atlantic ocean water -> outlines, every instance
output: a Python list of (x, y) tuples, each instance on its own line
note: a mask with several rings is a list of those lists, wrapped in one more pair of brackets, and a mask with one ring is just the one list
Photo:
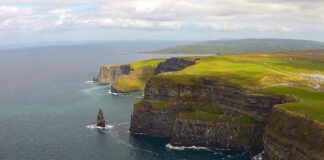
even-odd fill
[[(56, 45), (39, 46), (12, 49), (0, 49), (0, 160), (45, 160), (49, 159), (58, 160), (164, 160), (182, 159), (195, 160), (201, 159), (208, 160), (214, 159), (243, 160), (251, 159), (252, 153), (218, 149), (211, 149), (195, 147), (185, 148), (175, 148), (168, 145), (170, 139), (132, 135), (129, 131), (130, 119), (133, 108), (133, 104), (142, 98), (143, 93), (137, 93), (122, 95), (114, 95), (109, 92), (110, 85), (99, 85), (88, 83), (92, 78), (98, 74), (100, 65), (105, 64), (123, 64), (137, 60), (164, 57), (170, 57), (175, 55), (145, 54), (141, 52), (159, 49), (176, 45), (178, 42), (107, 42), (84, 44)], [(104, 129), (99, 129), (94, 126), (99, 106), (103, 109), (104, 115), (108, 120), (109, 126)]]

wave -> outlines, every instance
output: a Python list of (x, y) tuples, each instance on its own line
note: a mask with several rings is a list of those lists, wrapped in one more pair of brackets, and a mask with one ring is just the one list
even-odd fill
[(143, 92), (138, 92), (124, 93), (116, 93), (111, 91), (111, 89), (108, 89), (108, 94), (114, 95), (114, 96), (129, 97), (143, 98), (144, 96)]
[(259, 153), (253, 157), (252, 158), (251, 160), (263, 160), (264, 154), (265, 156), (265, 151), (263, 151)]
[(85, 89), (82, 90), (82, 92), (86, 94), (90, 94), (91, 92), (99, 89), (105, 88), (108, 86), (101, 85), (103, 86), (100, 85), (98, 86)]
[(85, 81), (86, 84), (98, 84), (98, 82), (96, 81)]
[(166, 147), (167, 149), (180, 150), (184, 150), (188, 149), (195, 150), (205, 150), (212, 151), (212, 150), (206, 147), (191, 146), (172, 146), (171, 144), (167, 144)]
[(108, 92), (108, 94), (119, 96), (117, 95), (121, 95), (121, 93), (116, 93), (111, 91), (111, 89), (109, 89)]
[(115, 126), (111, 125), (107, 125), (104, 127), (97, 126), (96, 124), (93, 124), (85, 126), (90, 129), (111, 129)]

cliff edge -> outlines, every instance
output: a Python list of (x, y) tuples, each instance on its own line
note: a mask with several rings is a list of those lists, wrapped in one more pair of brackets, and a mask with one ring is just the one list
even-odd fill
[(123, 65), (104, 65), (100, 67), (100, 71), (98, 77), (97, 76), (97, 81), (100, 83), (110, 83), (114, 82), (117, 78), (123, 75), (125, 75), (130, 74), (131, 70), (131, 68), (129, 64), (125, 64)]
[(286, 159), (295, 160), (322, 160), (324, 156), (324, 124), (318, 121), (314, 120), (309, 117), (294, 113), (279, 107), (274, 107), (272, 115), (269, 122), (267, 126), (263, 137), (265, 152), (265, 158), (271, 160), (288, 160)]

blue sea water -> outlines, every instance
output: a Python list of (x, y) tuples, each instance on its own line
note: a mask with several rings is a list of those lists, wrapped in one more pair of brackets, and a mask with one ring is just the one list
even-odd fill
[[(89, 160), (93, 159), (100, 160), (142, 160), (189, 159), (195, 160), (200, 159), (221, 159), (242, 160), (252, 158), (252, 153), (223, 150), (196, 148), (187, 149), (167, 147), (170, 139), (129, 134), (130, 117), (133, 109), (133, 104), (142, 97), (142, 93), (138, 93), (123, 95), (113, 95), (109, 93), (110, 85), (98, 85), (85, 82), (98, 74), (100, 64), (122, 64), (137, 60), (161, 57), (169, 57), (175, 55), (160, 55), (144, 54), (139, 52), (159, 49), (178, 44), (174, 42), (106, 42), (104, 43), (63, 45), (47, 46), (0, 50), (0, 160), (43, 160), (47, 159), (68, 160)], [(110, 125), (104, 129), (94, 127), (99, 106), (103, 108), (104, 114)]]

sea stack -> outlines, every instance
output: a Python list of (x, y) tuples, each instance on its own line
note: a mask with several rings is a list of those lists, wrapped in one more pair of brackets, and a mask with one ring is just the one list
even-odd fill
[(101, 108), (99, 108), (99, 112), (97, 118), (97, 126), (104, 127), (105, 127), (105, 119), (103, 115), (103, 112)]

